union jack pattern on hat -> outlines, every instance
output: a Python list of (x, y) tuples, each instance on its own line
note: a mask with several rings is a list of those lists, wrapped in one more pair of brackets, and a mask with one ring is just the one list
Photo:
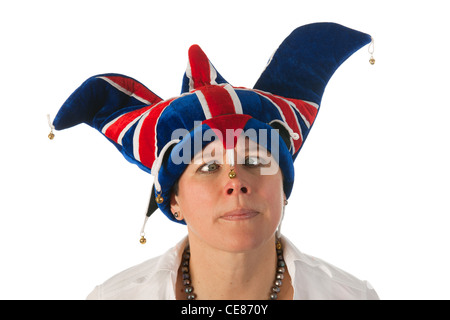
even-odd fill
[[(126, 76), (117, 74), (103, 74), (89, 78), (66, 100), (52, 123), (56, 130), (66, 129), (83, 122), (95, 128), (108, 138), (128, 160), (154, 176), (154, 189), (148, 216), (158, 207), (169, 219), (179, 222), (171, 215), (169, 201), (172, 187), (189, 163), (174, 162), (174, 156), (189, 143), (194, 153), (192, 142), (196, 135), (212, 129), (224, 143), (224, 148), (231, 149), (235, 148), (236, 136), (228, 140), (228, 130), (244, 132), (249, 129), (283, 130), (285, 135), (276, 135), (279, 147), (277, 160), (284, 177), (284, 192), (289, 198), (294, 180), (293, 163), (305, 141), (316, 118), (325, 87), (334, 72), (351, 54), (371, 41), (369, 35), (332, 23), (315, 23), (298, 28), (283, 42), (274, 54), (253, 89), (232, 86), (219, 73), (198, 45), (189, 48), (189, 62), (183, 78), (181, 96), (163, 100), (138, 81)], [(178, 129), (185, 129), (183, 136), (173, 136)], [(269, 140), (265, 147), (272, 152)], [(203, 147), (212, 141), (201, 141)], [(155, 198), (159, 199), (156, 207)]]

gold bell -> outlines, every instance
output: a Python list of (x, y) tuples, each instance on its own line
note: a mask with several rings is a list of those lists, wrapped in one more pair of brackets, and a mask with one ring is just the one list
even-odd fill
[(229, 173), (228, 175), (230, 179), (232, 179), (236, 177), (236, 174), (233, 168), (231, 168)]
[(372, 56), (369, 61), (371, 65), (374, 65), (375, 63), (375, 59), (372, 57), (374, 56)]
[(50, 118), (50, 116), (48, 113), (47, 116), (48, 124), (51, 130), (49, 134), (48, 133), (48, 138), (52, 141), (55, 136), (53, 132), (53, 128), (54, 129), (56, 128), (54, 127)]
[(159, 193), (156, 197), (156, 199), (155, 199), (158, 204), (160, 204), (164, 201), (163, 196), (162, 198), (160, 194)]
[(140, 243), (143, 244), (147, 243), (146, 242), (146, 238), (142, 235), (140, 239)]

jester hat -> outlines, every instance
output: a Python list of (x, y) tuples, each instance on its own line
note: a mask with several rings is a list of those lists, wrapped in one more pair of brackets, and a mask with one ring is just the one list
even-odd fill
[[(326, 85), (337, 68), (353, 53), (371, 41), (370, 35), (333, 23), (314, 23), (297, 28), (282, 43), (270, 59), (262, 74), (252, 89), (232, 86), (218, 72), (198, 45), (190, 46), (188, 66), (183, 78), (181, 95), (165, 101), (135, 79), (119, 74), (103, 74), (89, 78), (70, 96), (60, 109), (51, 126), (59, 131), (85, 122), (99, 131), (123, 154), (128, 161), (154, 176), (154, 183), (147, 218), (158, 208), (170, 219), (177, 222), (170, 210), (170, 199), (173, 186), (189, 163), (179, 161), (180, 156), (194, 157), (196, 137), (201, 136), (209, 129), (222, 137), (226, 150), (235, 148), (236, 139), (223, 139), (227, 135), (227, 129), (246, 131), (253, 128), (257, 132), (273, 132), (257, 142), (273, 153), (271, 145), (278, 145), (277, 161), (283, 175), (283, 187), (287, 198), (291, 195), (294, 179), (294, 161), (303, 145), (316, 118)], [(202, 145), (196, 144), (202, 149), (212, 140), (200, 139)]]

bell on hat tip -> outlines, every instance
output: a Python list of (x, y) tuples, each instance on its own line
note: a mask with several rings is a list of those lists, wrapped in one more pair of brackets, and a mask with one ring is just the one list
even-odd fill
[(48, 138), (52, 141), (55, 136), (53, 132), (53, 128), (54, 129), (56, 128), (54, 127), (49, 114), (47, 114), (47, 118), (49, 127), (50, 129), (50, 133), (48, 134)]
[(158, 194), (155, 200), (156, 200), (157, 203), (160, 204), (164, 201), (163, 197), (160, 197), (162, 196)]
[(228, 175), (230, 179), (232, 179), (236, 177), (236, 174), (233, 168), (232, 168), (229, 173)]
[(371, 38), (371, 41), (368, 48), (368, 51), (371, 56), (369, 60), (370, 64), (373, 65), (375, 64), (375, 59), (373, 58), (374, 48), (374, 40), (375, 39)]
[(146, 238), (143, 236), (141, 236), (140, 241), (141, 244), (145, 244), (146, 242)]

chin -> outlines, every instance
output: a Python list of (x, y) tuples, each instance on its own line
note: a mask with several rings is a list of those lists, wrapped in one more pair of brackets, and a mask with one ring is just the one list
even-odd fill
[(236, 230), (225, 232), (220, 234), (220, 238), (216, 240), (217, 242), (217, 247), (225, 251), (238, 253), (241, 252), (246, 252), (254, 250), (260, 247), (273, 237), (275, 230), (274, 228), (273, 232), (268, 231), (264, 232), (264, 229), (249, 230), (246, 228), (242, 228), (242, 230)]

